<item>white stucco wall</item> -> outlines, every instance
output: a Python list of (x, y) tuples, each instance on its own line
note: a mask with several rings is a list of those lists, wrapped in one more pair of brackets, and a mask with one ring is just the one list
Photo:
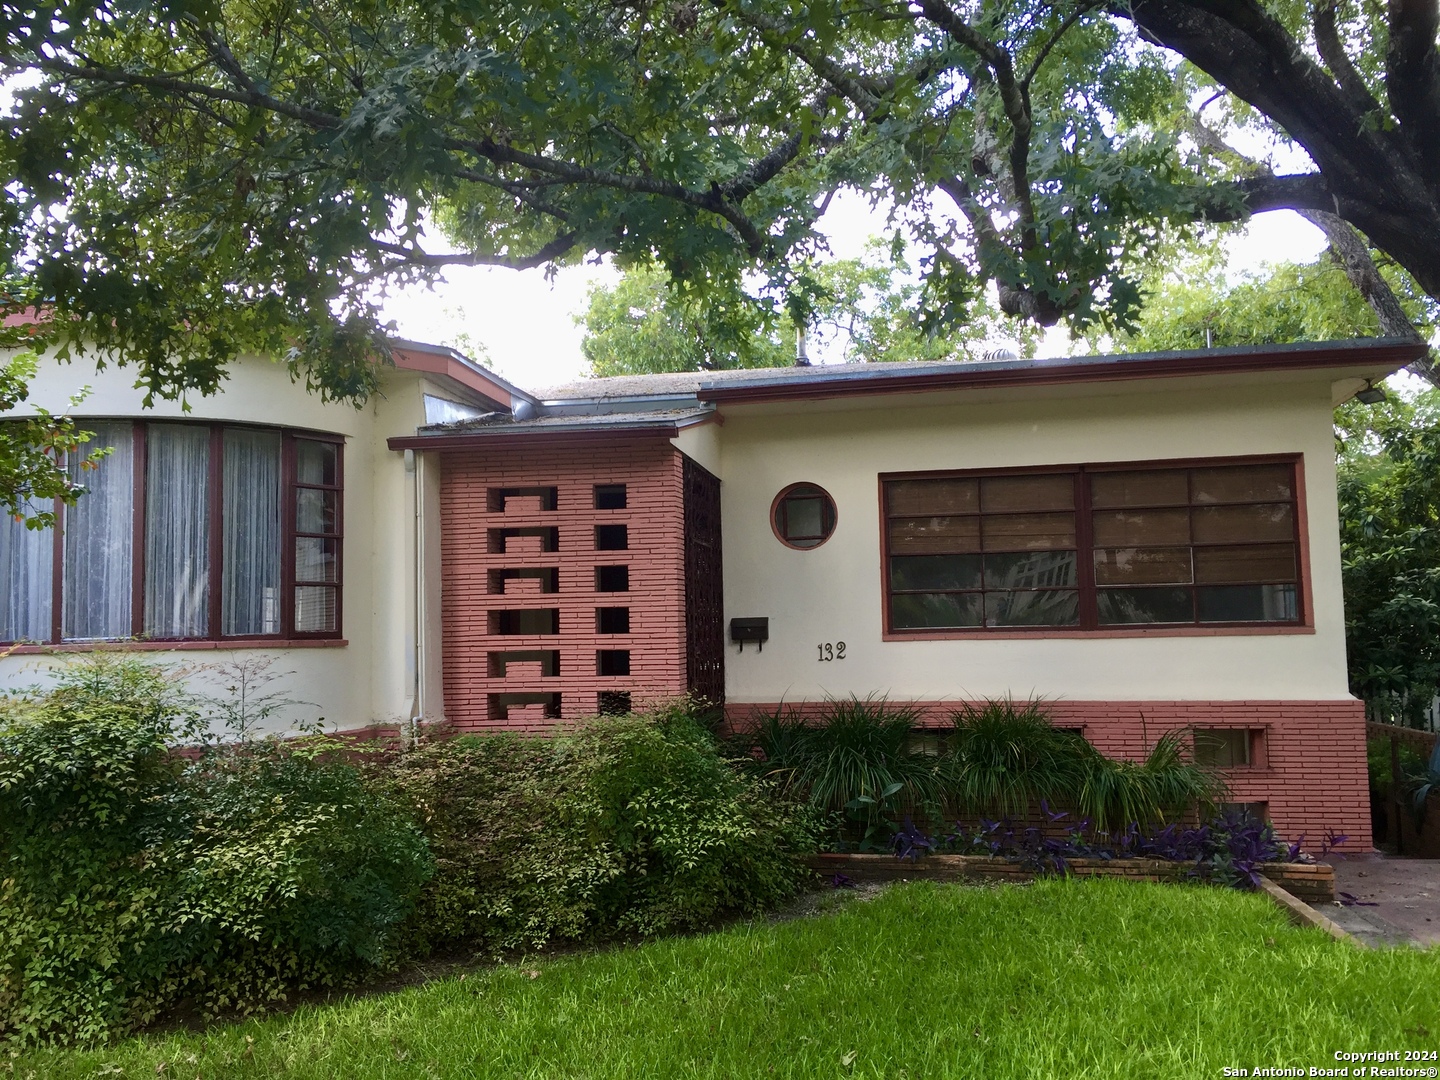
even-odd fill
[[(1108, 384), (1079, 390), (1056, 387), (788, 404), (726, 406), (719, 433), (723, 507), (725, 618), (769, 616), (771, 637), (762, 650), (729, 646), (726, 657), (727, 700), (740, 703), (873, 694), (928, 701), (1035, 695), (1078, 700), (1161, 700), (1332, 699), (1347, 698), (1332, 427), (1332, 376), (1323, 372), (1247, 379), (1191, 378)], [(1027, 638), (882, 641), (879, 474), (888, 472), (1217, 457), (1274, 453), (1303, 453), (1315, 633), (1170, 636), (1158, 631), (1143, 637), (1032, 636)], [(829, 542), (811, 551), (790, 550), (775, 538), (767, 519), (773, 498), (783, 487), (801, 481), (819, 484), (836, 500), (839, 522)], [(844, 661), (820, 662), (817, 643), (845, 641)]]
[[(222, 393), (212, 397), (191, 396), (188, 414), (179, 402), (160, 402), (145, 410), (133, 370), (113, 367), (99, 373), (89, 361), (66, 364), (45, 360), (31, 385), (30, 402), (60, 413), (71, 395), (87, 384), (92, 392), (71, 414), (77, 417), (227, 420), (307, 429), (345, 435), (345, 460), (342, 643), (283, 648), (145, 650), (146, 657), (182, 668), (197, 692), (223, 695), (224, 666), (241, 658), (273, 657), (265, 690), (308, 703), (283, 709), (272, 728), (323, 717), (327, 728), (347, 729), (401, 721), (414, 714), (416, 690), (416, 476), (403, 454), (390, 451), (384, 442), (389, 436), (411, 434), (424, 420), (422, 393), (458, 399), (456, 389), (409, 371), (387, 370), (380, 390), (364, 407), (323, 402), (290, 379), (283, 365), (248, 356), (233, 363)], [(0, 686), (11, 687), (45, 681), (46, 670), (76, 654), (61, 652), (46, 655), (20, 654), (0, 657)], [(423, 623), (436, 636), (427, 651), (439, 656), (438, 596), (433, 616)], [(439, 673), (429, 671), (429, 700), (440, 706)], [(431, 502), (436, 496), (434, 476), (429, 477)]]

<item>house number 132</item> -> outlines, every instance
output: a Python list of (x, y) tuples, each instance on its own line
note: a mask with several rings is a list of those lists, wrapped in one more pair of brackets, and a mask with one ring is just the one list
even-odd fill
[(819, 652), (818, 661), (823, 662), (845, 659), (846, 642), (840, 641), (839, 642), (818, 644), (817, 648)]

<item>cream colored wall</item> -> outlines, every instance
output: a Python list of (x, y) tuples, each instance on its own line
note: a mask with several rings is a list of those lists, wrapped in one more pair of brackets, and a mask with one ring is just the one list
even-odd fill
[[(769, 616), (771, 637), (761, 652), (729, 646), (726, 658), (727, 698), (733, 702), (768, 702), (856, 694), (939, 700), (1013, 695), (1076, 699), (1335, 699), (1347, 697), (1329, 375), (1239, 385), (1201, 378), (1111, 384), (1068, 398), (1060, 391), (933, 395), (921, 406), (914, 397), (866, 398), (850, 409), (839, 399), (796, 411), (794, 406), (727, 406), (720, 430), (726, 618)], [(882, 641), (879, 473), (910, 470), (959, 469), (1296, 452), (1304, 454), (1315, 634)], [(767, 520), (772, 500), (781, 489), (800, 480), (822, 485), (837, 502), (838, 524), (829, 542), (809, 552), (789, 549), (776, 540)], [(842, 641), (847, 645), (844, 661), (819, 662), (816, 644)]]
[[(119, 367), (96, 373), (92, 364), (43, 362), (31, 387), (30, 403), (63, 412), (69, 397), (87, 383), (93, 391), (72, 414), (78, 417), (124, 417), (229, 420), (306, 428), (345, 435), (343, 624), (346, 645), (277, 649), (145, 651), (146, 657), (185, 668), (196, 690), (214, 695), (226, 681), (221, 666), (243, 658), (272, 657), (270, 672), (281, 677), (265, 688), (310, 703), (286, 709), (273, 727), (324, 716), (327, 727), (344, 729), (400, 721), (412, 715), (415, 696), (415, 478), (402, 455), (386, 447), (386, 437), (412, 433), (423, 420), (422, 392), (454, 398), (456, 393), (407, 371), (387, 371), (380, 392), (361, 408), (323, 401), (290, 380), (284, 367), (252, 356), (233, 363), (222, 393), (212, 398), (192, 397), (188, 415), (177, 402), (157, 402), (152, 410), (142, 408), (143, 393), (133, 387), (134, 372)], [(74, 653), (55, 656), (17, 655), (0, 658), (0, 687), (43, 682), (46, 668)], [(438, 621), (430, 651), (439, 656)]]
[(675, 438), (671, 440), (678, 449), (711, 473), (718, 476), (722, 467), (721, 462), (721, 425), (713, 420), (682, 429)]

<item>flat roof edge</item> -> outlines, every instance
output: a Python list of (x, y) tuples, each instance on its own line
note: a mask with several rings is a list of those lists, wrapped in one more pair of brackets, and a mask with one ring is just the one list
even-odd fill
[(1191, 352), (1130, 358), (1123, 355), (1088, 364), (1062, 364), (936, 372), (916, 372), (892, 376), (869, 374), (863, 378), (839, 376), (822, 380), (729, 387), (713, 385), (697, 391), (698, 400), (717, 404), (829, 398), (854, 395), (908, 393), (942, 390), (1110, 381), (1278, 370), (1312, 369), (1345, 365), (1387, 368), (1393, 372), (1428, 355), (1429, 345), (1383, 339), (1355, 343), (1341, 342), (1314, 347), (1279, 350), (1269, 346), (1265, 351)]
[(406, 450), (433, 451), (485, 447), (543, 441), (548, 443), (567, 442), (577, 443), (624, 438), (674, 439), (681, 429), (677, 424), (664, 425), (623, 427), (616, 425), (560, 429), (548, 428), (509, 430), (499, 427), (491, 431), (476, 431), (429, 435), (395, 436), (387, 439), (387, 446), (391, 451)]

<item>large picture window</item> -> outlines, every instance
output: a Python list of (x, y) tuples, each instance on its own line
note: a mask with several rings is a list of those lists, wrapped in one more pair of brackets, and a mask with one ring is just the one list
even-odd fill
[(87, 490), (74, 507), (57, 507), (57, 529), (34, 531), (12, 521), (0, 528), (0, 641), (54, 643), (140, 638), (155, 640), (333, 637), (340, 635), (342, 442), (335, 437), (285, 430), (175, 422), (107, 422), (89, 423), (96, 436), (89, 446), (111, 448), (98, 467), (75, 474)]
[(1156, 625), (1294, 624), (1300, 621), (1301, 598), (1295, 462), (1290, 460), (1181, 466), (1089, 466), (983, 474), (922, 474), (883, 478), (888, 631), (895, 632), (1037, 628), (1084, 630)]

